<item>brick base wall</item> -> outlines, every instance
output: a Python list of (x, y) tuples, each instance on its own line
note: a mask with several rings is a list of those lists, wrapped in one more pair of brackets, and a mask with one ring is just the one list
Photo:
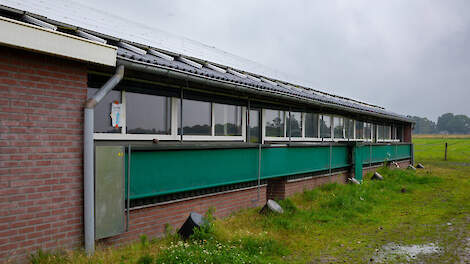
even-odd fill
[(82, 131), (83, 103), (86, 99), (87, 75), (86, 66), (77, 62), (0, 46), (0, 262), (13, 258), (23, 259), (38, 248), (49, 249), (60, 247), (71, 247), (81, 245), (82, 237), (82, 216), (83, 212), (82, 201)]
[(280, 200), (284, 199), (296, 193), (302, 192), (305, 190), (310, 190), (323, 184), (332, 183), (337, 183), (342, 184), (346, 182), (348, 176), (348, 172), (338, 172), (332, 174), (331, 177), (327, 174), (318, 176), (302, 178), (293, 180), (287, 180), (284, 178), (279, 178), (268, 180), (267, 193), (267, 199)]
[[(375, 165), (377, 166), (368, 167), (364, 167), (363, 170), (363, 178), (367, 173), (371, 172), (374, 172), (381, 167), (383, 166), (381, 165)], [(409, 160), (405, 160), (397, 161), (397, 162), (400, 168), (401, 169), (405, 169), (411, 164), (411, 160), (407, 159)], [(388, 165), (389, 168), (394, 169), (399, 169), (393, 165), (390, 162)]]
[(266, 186), (259, 187), (259, 200), (258, 197), (258, 189), (257, 187), (209, 196), (182, 201), (159, 205), (141, 209), (132, 210), (129, 217), (129, 231), (117, 236), (101, 240), (101, 243), (108, 244), (123, 244), (137, 239), (144, 234), (150, 238), (163, 236), (166, 223), (171, 225), (175, 231), (179, 229), (191, 212), (196, 212), (204, 215), (210, 207), (215, 208), (215, 217), (221, 218), (228, 216), (232, 213), (240, 210), (246, 208), (261, 206), (266, 203)]

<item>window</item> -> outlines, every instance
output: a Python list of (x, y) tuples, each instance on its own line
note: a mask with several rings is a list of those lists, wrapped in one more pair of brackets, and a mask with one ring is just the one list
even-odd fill
[(356, 121), (356, 139), (364, 139), (364, 122), (358, 121)]
[(310, 138), (318, 138), (319, 136), (319, 128), (318, 130), (319, 119), (318, 121), (319, 116), (318, 114), (310, 113), (306, 113), (305, 116), (305, 137)]
[[(121, 91), (111, 90), (100, 102), (95, 106), (94, 111), (94, 132), (99, 133), (120, 133), (122, 128), (117, 128), (112, 126), (112, 121), (110, 116), (111, 112), (111, 106), (113, 102), (121, 102)], [(87, 88), (87, 95), (89, 99), (93, 95), (99, 90), (94, 88)]]
[(249, 120), (248, 128), (249, 140), (250, 143), (260, 143), (260, 110), (254, 110), (250, 109), (249, 114), (248, 120)]
[(331, 117), (328, 115), (323, 115), (321, 116), (320, 127), (320, 136), (323, 138), (331, 138)]
[(373, 138), (373, 134), (371, 133), (373, 133), (372, 124), (370, 123), (364, 123), (364, 138), (368, 140), (372, 139)]
[(215, 136), (242, 136), (242, 111), (241, 106), (230, 105), (214, 103), (215, 130)]
[(302, 113), (300, 112), (290, 112), (290, 118), (288, 118), (287, 127), (287, 136), (296, 137), (302, 137)]
[(334, 133), (334, 138), (338, 138), (340, 139), (344, 138), (344, 119), (341, 117), (334, 117), (333, 121)]
[[(207, 102), (197, 101), (193, 100), (183, 99), (183, 135), (211, 135), (211, 126), (212, 122), (211, 117), (211, 103)], [(181, 120), (178, 114), (178, 133), (180, 134)], [(178, 113), (181, 111), (179, 103), (180, 100), (178, 98)]]
[(391, 138), (391, 127), (389, 126), (383, 126), (384, 132), (384, 140), (390, 140)]
[(271, 110), (267, 109), (266, 111), (265, 109), (266, 127), (266, 136), (269, 137), (285, 137), (285, 132), (284, 128), (285, 122), (285, 111), (277, 110)]
[(345, 137), (349, 139), (354, 139), (354, 128), (355, 130), (354, 124), (354, 120), (352, 119), (345, 118)]
[(384, 140), (384, 126), (382, 125), (377, 125), (378, 134), (377, 135), (377, 139), (380, 140)]
[(403, 141), (403, 126), (399, 125), (397, 127), (397, 138), (399, 141)]
[(127, 92), (125, 93), (126, 99), (126, 115), (127, 133), (132, 134), (171, 134), (171, 98), (167, 97)]

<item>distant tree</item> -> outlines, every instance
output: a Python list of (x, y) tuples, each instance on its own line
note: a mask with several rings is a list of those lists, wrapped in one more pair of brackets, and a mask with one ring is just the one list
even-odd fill
[(414, 130), (413, 128), (413, 133), (418, 134), (434, 134), (438, 132), (435, 122), (432, 121), (426, 118), (415, 116), (410, 116), (410, 117), (415, 123)]
[(470, 119), (468, 116), (464, 115), (455, 115), (451, 113), (447, 113), (442, 115), (438, 118), (438, 120), (437, 127), (440, 132), (447, 132), (453, 134), (470, 134)]
[(449, 128), (449, 122), (454, 119), (454, 117), (453, 113), (446, 113), (438, 117), (437, 127), (438, 131), (443, 132), (447, 131), (448, 132), (450, 133)]

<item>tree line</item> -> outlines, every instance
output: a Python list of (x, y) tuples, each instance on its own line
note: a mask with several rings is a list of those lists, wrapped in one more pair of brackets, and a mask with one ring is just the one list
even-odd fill
[(407, 116), (415, 121), (415, 125), (413, 129), (413, 133), (418, 134), (470, 134), (470, 118), (465, 115), (455, 115), (452, 113), (445, 113), (438, 118), (437, 123), (424, 117), (412, 116)]

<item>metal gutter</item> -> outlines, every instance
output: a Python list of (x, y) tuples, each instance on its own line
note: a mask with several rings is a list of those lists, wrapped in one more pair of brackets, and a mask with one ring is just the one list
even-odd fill
[(84, 222), (85, 244), (85, 250), (87, 254), (92, 255), (95, 249), (95, 227), (94, 210), (95, 212), (94, 203), (94, 141), (93, 137), (94, 125), (94, 108), (118, 83), (123, 79), (124, 73), (124, 65), (117, 66), (116, 72), (91, 98), (86, 101), (84, 108), (84, 159), (83, 163), (84, 171)]
[(328, 108), (365, 115), (373, 116), (378, 118), (389, 119), (410, 123), (411, 123), (411, 120), (394, 116), (366, 111), (347, 107), (336, 104), (324, 102), (316, 101), (293, 95), (249, 86), (242, 84), (238, 84), (209, 77), (203, 77), (196, 74), (190, 73), (183, 71), (153, 64), (137, 61), (118, 56), (117, 61), (117, 65), (123, 65), (128, 69), (180, 79), (186, 80), (203, 84), (221, 87), (224, 88), (241, 92), (274, 97), (283, 100), (293, 101)]

